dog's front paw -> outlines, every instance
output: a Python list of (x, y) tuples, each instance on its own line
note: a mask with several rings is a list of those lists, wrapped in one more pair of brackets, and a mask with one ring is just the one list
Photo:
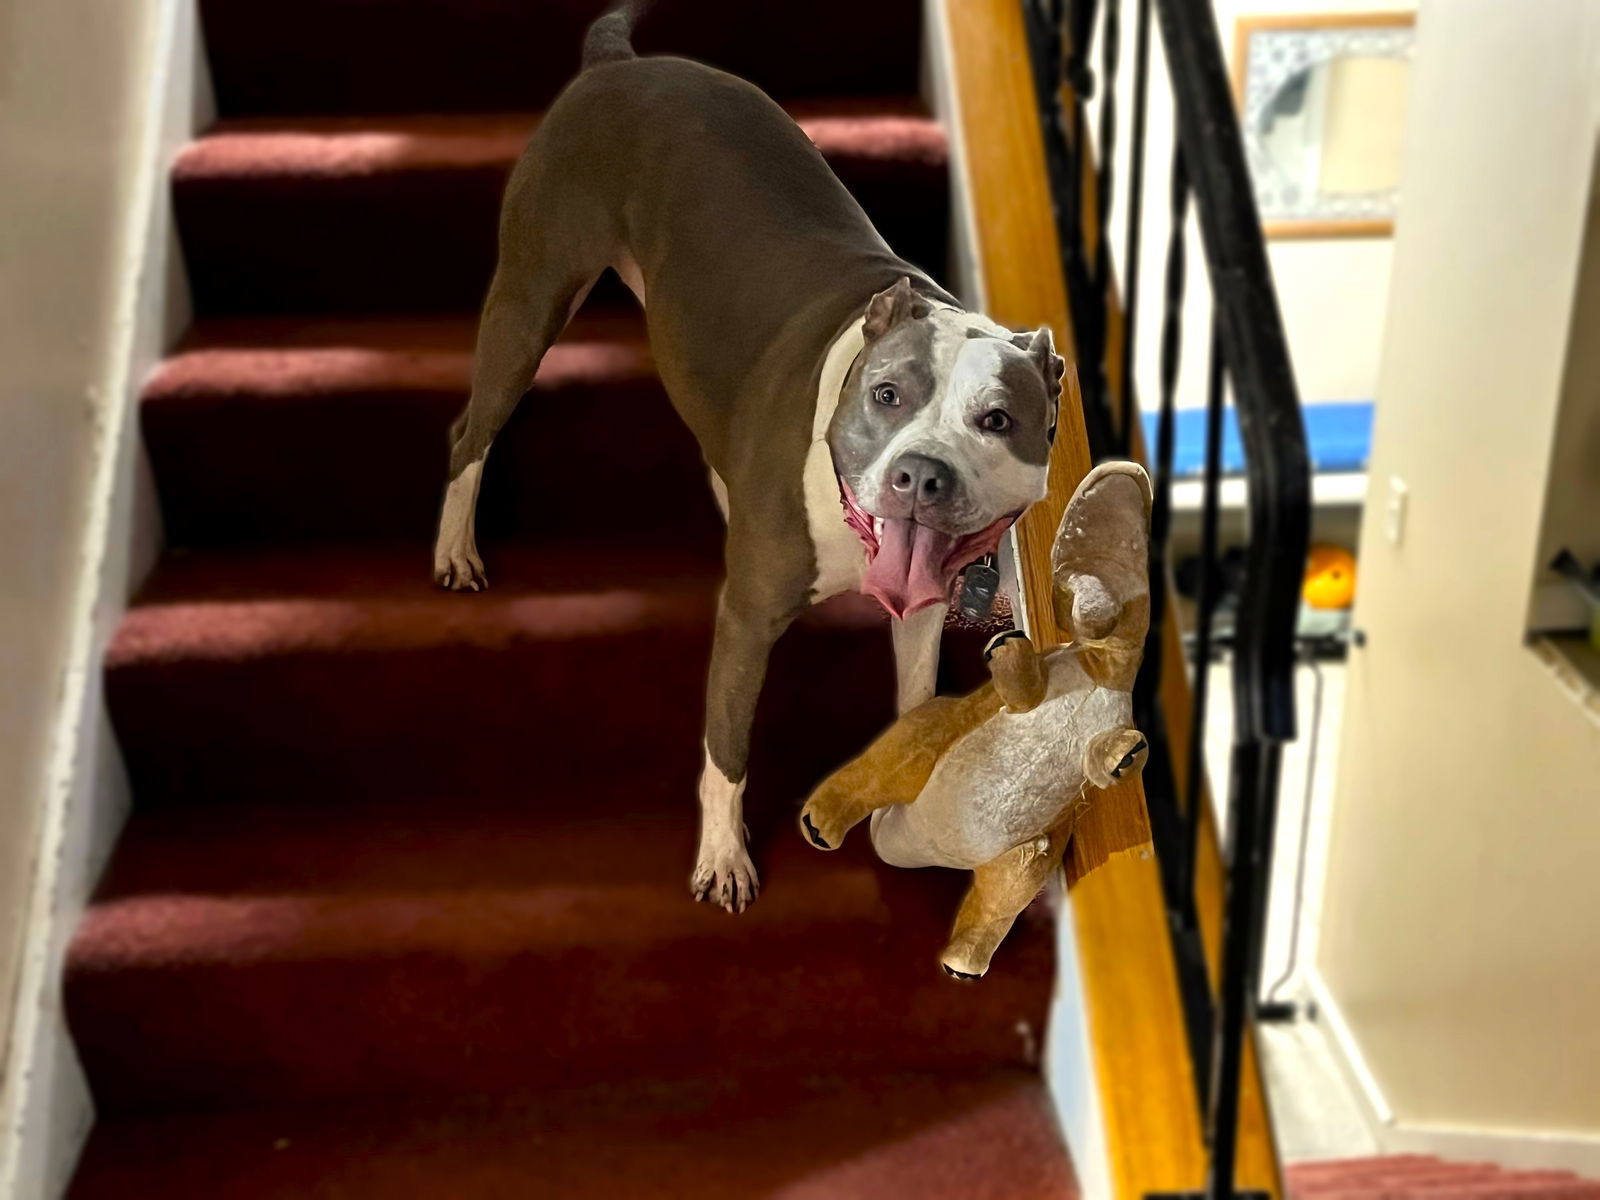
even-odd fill
[(730, 845), (702, 847), (690, 881), (690, 889), (695, 900), (714, 903), (731, 913), (741, 913), (753, 903), (759, 894), (759, 878), (744, 845), (736, 842)]
[(435, 551), (434, 581), (448, 590), (477, 592), (487, 589), (487, 578), (483, 562), (475, 547), (469, 543), (465, 546), (449, 548), (441, 547)]

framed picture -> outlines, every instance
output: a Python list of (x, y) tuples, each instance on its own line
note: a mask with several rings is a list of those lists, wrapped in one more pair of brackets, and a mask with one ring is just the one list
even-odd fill
[(1399, 159), (1415, 33), (1413, 12), (1242, 16), (1237, 22), (1233, 78), (1248, 162), (1265, 233), (1270, 238), (1382, 237), (1391, 235), (1398, 201)]

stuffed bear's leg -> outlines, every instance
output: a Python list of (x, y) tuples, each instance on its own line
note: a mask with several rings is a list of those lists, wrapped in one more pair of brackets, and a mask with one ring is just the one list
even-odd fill
[(1043, 659), (1022, 631), (1014, 629), (998, 635), (990, 640), (985, 649), (984, 656), (997, 692), (1007, 709), (1016, 712), (1029, 712), (1043, 702), (1048, 690), (1048, 678)]
[(838, 849), (848, 831), (878, 808), (912, 802), (918, 797), (947, 746), (966, 727), (960, 715), (969, 698), (934, 697), (898, 720), (860, 755), (827, 778), (811, 795), (799, 816), (802, 830), (810, 842), (824, 850)]
[(1054, 869), (1060, 864), (1073, 827), (1070, 822), (1019, 846), (974, 870), (972, 883), (957, 913), (950, 941), (940, 958), (945, 972), (959, 979), (979, 979), (987, 970), (992, 956), (1010, 929), (1018, 915), (1038, 893)]

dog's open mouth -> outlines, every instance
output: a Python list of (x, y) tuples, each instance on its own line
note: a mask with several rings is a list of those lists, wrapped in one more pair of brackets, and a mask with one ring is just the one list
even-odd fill
[(860, 537), (868, 554), (868, 567), (862, 583), (861, 592), (878, 600), (892, 617), (902, 619), (927, 606), (950, 601), (954, 584), (962, 569), (984, 555), (993, 552), (1006, 529), (1020, 516), (1020, 512), (1009, 514), (977, 532), (961, 535), (947, 533), (907, 518), (880, 518), (868, 513), (861, 506), (842, 476), (839, 481), (845, 523)]

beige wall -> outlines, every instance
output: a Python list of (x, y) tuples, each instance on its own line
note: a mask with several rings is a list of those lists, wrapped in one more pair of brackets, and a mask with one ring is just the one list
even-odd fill
[(0, 861), (0, 1014), (8, 1015), (15, 988), (25, 889), (29, 883), (51, 722), (58, 712), (70, 614), (81, 555), (102, 382), (109, 353), (130, 124), (139, 112), (136, 81), (118, 68), (145, 39), (146, 5), (112, 2), (85, 7), (42, 0), (0, 0), (0, 235), (0, 489), (0, 541), (7, 561), (0, 579)]
[(1397, 186), (1406, 96), (1409, 90), (1410, 64), (1405, 59), (1375, 58), (1337, 59), (1329, 69), (1329, 94), (1320, 165), (1319, 188), (1330, 193), (1354, 193), (1379, 191)]
[(88, 1098), (63, 1029), (58, 982), (60, 955), (125, 809), (125, 785), (99, 700), (100, 651), (160, 538), (151, 489), (137, 453), (131, 416), (138, 383), (187, 309), (166, 206), (165, 161), (208, 108), (195, 46), (193, 0), (0, 0), (0, 542), (6, 556), (0, 581), (0, 977), (0, 1195), (20, 1198), (55, 1195), (89, 1120)]
[[(1592, 342), (1600, 331), (1570, 326), (1600, 122), (1600, 5), (1593, 0), (1425, 0), (1401, 174), (1404, 197), (1394, 262), (1356, 618), (1369, 640), (1352, 658), (1317, 970), (1398, 1130), (1506, 1133), (1558, 1135), (1539, 1152), (1572, 1161), (1599, 1147), (1600, 1104), (1600, 731), (1522, 643), (1558, 407), (1572, 337)], [(1409, 486), (1409, 510), (1401, 545), (1384, 539), (1382, 496), (1391, 475)]]

